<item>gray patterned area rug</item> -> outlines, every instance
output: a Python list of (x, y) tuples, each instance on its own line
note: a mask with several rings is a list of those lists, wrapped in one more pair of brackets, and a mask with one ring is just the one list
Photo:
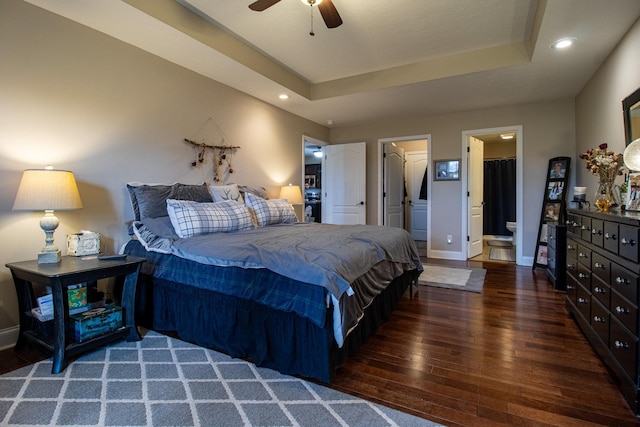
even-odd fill
[(61, 374), (51, 375), (51, 359), (0, 376), (0, 426), (302, 426), (437, 426), (437, 424), (312, 383), (271, 370), (257, 367), (250, 363), (149, 331), (142, 341), (134, 343), (121, 342), (85, 355), (74, 361)]
[(482, 292), (486, 273), (485, 269), (480, 268), (460, 267), (462, 268), (444, 266), (429, 264), (423, 264), (424, 269), (419, 278), (419, 284), (421, 285), (461, 290), (479, 293)]

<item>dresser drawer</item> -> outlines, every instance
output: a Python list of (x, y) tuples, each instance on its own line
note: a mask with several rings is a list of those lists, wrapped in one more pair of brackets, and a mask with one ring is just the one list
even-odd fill
[(602, 341), (606, 346), (609, 346), (609, 333), (610, 315), (608, 309), (603, 306), (596, 300), (592, 298), (591, 303), (591, 312), (590, 323), (593, 328), (596, 332)]
[(638, 303), (637, 289), (639, 284), (638, 275), (615, 263), (612, 263), (612, 274), (610, 283), (613, 288), (623, 296), (634, 304)]
[(591, 296), (588, 290), (585, 289), (582, 285), (578, 284), (576, 290), (576, 299), (575, 303), (579, 311), (585, 319), (589, 320), (590, 318)]
[(609, 285), (605, 283), (597, 277), (592, 277), (591, 282), (591, 290), (592, 296), (605, 306), (606, 309), (608, 310), (610, 306), (610, 299), (611, 289)]
[(557, 258), (557, 253), (556, 249), (550, 246), (547, 246), (547, 267), (554, 275), (556, 274)]
[(582, 264), (578, 263), (577, 280), (584, 288), (590, 291), (591, 289), (591, 273), (589, 269), (585, 266)]
[(592, 252), (592, 262), (591, 271), (593, 275), (599, 278), (606, 283), (609, 284), (610, 280), (611, 261), (596, 252)]
[(637, 384), (637, 371), (636, 369), (638, 357), (638, 338), (630, 333), (625, 327), (613, 318), (611, 322), (609, 348), (614, 357), (624, 369), (633, 382)]
[(588, 242), (592, 241), (591, 240), (591, 223), (592, 219), (587, 217), (581, 217), (580, 222), (580, 237), (584, 240)]
[(638, 262), (638, 242), (640, 234), (640, 227), (621, 224), (619, 226), (619, 244), (618, 251), (619, 255), (634, 262)]
[(604, 235), (604, 230), (603, 225), (605, 221), (597, 219), (591, 219), (591, 243), (600, 247), (603, 247)]
[(611, 294), (611, 299), (610, 310), (613, 316), (615, 316), (627, 328), (635, 335), (637, 335), (638, 329), (638, 307), (624, 298), (617, 292), (613, 291)]
[(579, 286), (576, 281), (574, 277), (570, 276), (567, 276), (566, 291), (566, 298), (569, 299), (575, 306), (577, 303), (577, 287)]
[(613, 253), (618, 254), (618, 224), (608, 221), (604, 221), (604, 240), (603, 247), (607, 250)]
[(581, 244), (577, 244), (577, 259), (579, 263), (585, 266), (589, 269), (591, 268), (591, 257), (592, 253), (590, 249)]

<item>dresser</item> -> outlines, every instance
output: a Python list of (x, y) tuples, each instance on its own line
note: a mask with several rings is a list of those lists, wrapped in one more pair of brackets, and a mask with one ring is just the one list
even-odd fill
[(566, 307), (592, 346), (619, 381), (622, 393), (636, 415), (640, 415), (640, 387), (638, 367), (639, 344), (638, 304), (638, 288), (640, 284), (640, 212), (620, 212), (602, 213), (588, 210), (568, 209), (566, 247)]
[(549, 280), (552, 284), (554, 290), (563, 291), (566, 289), (566, 231), (567, 227), (550, 221), (547, 225), (547, 265), (546, 272)]

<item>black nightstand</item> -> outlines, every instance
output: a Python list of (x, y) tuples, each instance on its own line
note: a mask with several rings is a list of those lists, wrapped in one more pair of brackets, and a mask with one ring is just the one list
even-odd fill
[[(57, 374), (66, 368), (70, 357), (106, 344), (115, 340), (125, 338), (129, 341), (137, 341), (141, 339), (135, 323), (135, 293), (138, 274), (141, 265), (147, 259), (129, 256), (123, 259), (111, 260), (66, 256), (58, 264), (38, 264), (36, 260), (5, 264), (12, 274), (16, 290), (20, 315), (20, 333), (15, 349), (24, 348), (26, 341), (34, 342), (53, 353), (53, 362), (52, 373)], [(75, 341), (67, 337), (67, 325), (69, 313), (67, 291), (68, 286), (87, 282), (91, 282), (111, 277), (123, 277), (122, 307), (124, 311), (122, 327), (85, 341)], [(31, 311), (36, 302), (32, 283), (48, 286), (52, 289), (54, 315), (52, 336), (43, 335), (37, 326), (37, 322), (32, 316)]]

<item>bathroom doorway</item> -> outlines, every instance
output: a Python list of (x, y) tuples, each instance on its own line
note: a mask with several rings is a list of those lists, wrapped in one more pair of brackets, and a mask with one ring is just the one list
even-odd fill
[[(518, 230), (521, 226), (522, 184), (521, 152), (522, 148), (522, 127), (511, 127), (465, 131), (463, 139), (468, 147), (467, 172), (467, 184), (464, 190), (468, 192), (467, 224), (469, 240), (467, 246), (467, 258), (482, 261), (514, 262), (522, 265), (522, 245)], [(482, 146), (480, 150), (473, 149), (475, 143)], [(479, 202), (474, 204), (473, 199)]]

